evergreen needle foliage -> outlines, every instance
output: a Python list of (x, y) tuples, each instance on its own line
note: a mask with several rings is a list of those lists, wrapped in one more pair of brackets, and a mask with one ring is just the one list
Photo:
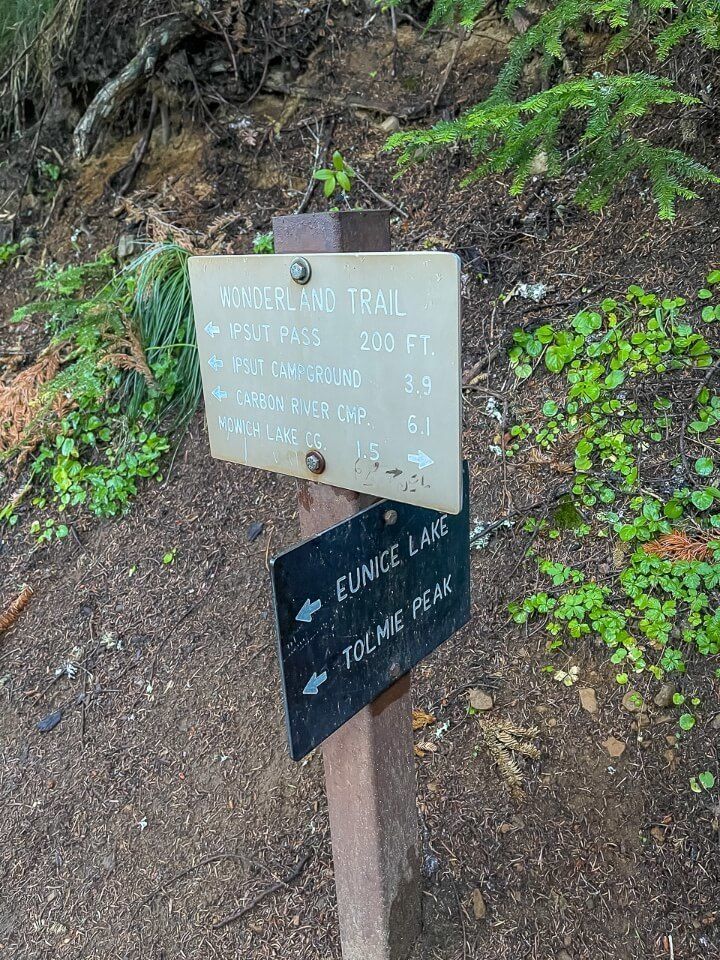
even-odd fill
[[(549, 85), (544, 91), (524, 97), (518, 95), (525, 68), (534, 57), (541, 57), (548, 77), (554, 64), (565, 59), (564, 41), (569, 31), (579, 31), (586, 23), (605, 30), (610, 37), (606, 53), (608, 61), (628, 44), (630, 27), (641, 17), (652, 28), (658, 28), (653, 38), (659, 62), (682, 41), (692, 36), (707, 49), (720, 49), (720, 0), (693, 0), (680, 9), (670, 0), (641, 0), (637, 5), (625, 0), (561, 0), (551, 4), (530, 28), (510, 43), (508, 58), (488, 99), (453, 120), (440, 122), (427, 130), (398, 132), (388, 140), (387, 149), (399, 151), (400, 168), (422, 159), (435, 150), (462, 143), (469, 144), (478, 162), (465, 183), (491, 173), (512, 173), (511, 193), (519, 194), (533, 172), (558, 177), (572, 166), (580, 172), (581, 182), (575, 196), (580, 204), (596, 211), (604, 206), (618, 185), (636, 171), (646, 175), (661, 218), (674, 219), (677, 198), (690, 199), (697, 197), (693, 185), (720, 182), (710, 169), (678, 150), (654, 145), (636, 132), (639, 121), (658, 108), (669, 106), (691, 107), (698, 100), (675, 89), (671, 80), (644, 72), (623, 74), (598, 72)], [(428, 26), (456, 21), (469, 30), (488, 7), (488, 0), (436, 0)], [(504, 11), (509, 17), (523, 4), (512, 0)]]

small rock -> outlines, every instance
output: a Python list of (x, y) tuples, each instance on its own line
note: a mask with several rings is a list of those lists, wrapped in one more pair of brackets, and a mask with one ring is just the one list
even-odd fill
[(622, 756), (626, 748), (626, 743), (612, 736), (602, 743), (610, 756), (616, 759)]
[(37, 728), (39, 732), (44, 733), (53, 730), (60, 722), (62, 718), (62, 710), (59, 709), (49, 714), (37, 723)]
[(665, 839), (665, 828), (658, 826), (654, 826), (650, 829), (650, 833), (656, 843), (660, 844), (664, 843)]
[(557, 956), (557, 960), (573, 960), (571, 954), (566, 950), (562, 950)]
[(622, 702), (622, 706), (627, 712), (635, 713), (640, 711), (645, 707), (641, 695), (633, 690), (628, 690), (624, 696)]
[(530, 169), (531, 175), (538, 176), (545, 174), (548, 170), (548, 158), (546, 152), (543, 150), (539, 150), (536, 154), (532, 161)]
[(474, 915), (477, 921), (482, 920), (486, 917), (487, 911), (486, 905), (482, 894), (479, 889), (475, 889), (472, 894), (472, 903)]
[(400, 120), (395, 116), (388, 116), (380, 125), (380, 129), (385, 133), (389, 135), (400, 129)]
[(251, 524), (248, 528), (247, 535), (248, 542), (252, 542), (258, 538), (263, 531), (264, 525), (262, 522), (256, 521)]
[(664, 709), (673, 706), (673, 697), (677, 690), (676, 686), (672, 683), (664, 683), (653, 699), (654, 704), (660, 708)]
[(118, 241), (116, 253), (119, 260), (129, 259), (139, 254), (143, 250), (143, 245), (133, 234), (125, 234), (120, 237)]
[(720, 730), (720, 713), (713, 718), (711, 725), (712, 729), (716, 730)]
[(598, 711), (598, 707), (596, 693), (593, 688), (581, 688), (578, 692), (582, 707), (590, 714), (596, 714)]
[(494, 705), (494, 698), (489, 692), (476, 688), (472, 688), (468, 694), (470, 705), (473, 709), (480, 711), (488, 711), (492, 709)]

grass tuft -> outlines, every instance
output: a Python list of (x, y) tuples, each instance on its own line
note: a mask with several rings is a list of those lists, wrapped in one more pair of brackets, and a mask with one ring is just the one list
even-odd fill
[[(166, 402), (162, 414), (170, 416), (174, 427), (181, 428), (188, 424), (199, 404), (202, 388), (194, 329), (192, 304), (187, 263), (190, 253), (180, 245), (170, 242), (150, 246), (127, 268), (131, 278), (133, 323), (155, 380), (161, 387)], [(153, 387), (142, 371), (128, 371), (122, 389), (127, 404), (126, 411), (130, 419), (136, 419)]]

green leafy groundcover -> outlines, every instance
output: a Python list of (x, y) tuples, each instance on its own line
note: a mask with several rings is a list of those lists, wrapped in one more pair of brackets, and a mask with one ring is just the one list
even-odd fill
[[(507, 456), (520, 457), (534, 445), (547, 456), (556, 453), (573, 460), (568, 492), (552, 518), (530, 517), (525, 528), (547, 538), (549, 555), (555, 543), (577, 546), (578, 540), (605, 542), (616, 573), (598, 576), (598, 551), (594, 549), (589, 573), (573, 568), (548, 555), (538, 560), (541, 573), (549, 580), (548, 588), (510, 604), (510, 613), (519, 624), (542, 616), (551, 652), (568, 640), (591, 635), (607, 644), (621, 685), (646, 670), (656, 677), (685, 672), (689, 651), (713, 657), (720, 654), (720, 493), (717, 482), (716, 454), (720, 436), (720, 396), (715, 391), (715, 355), (704, 333), (720, 320), (720, 271), (712, 271), (692, 304), (680, 297), (662, 298), (633, 285), (622, 299), (607, 299), (596, 309), (581, 310), (566, 326), (544, 325), (531, 332), (517, 331), (509, 362), (521, 381), (544, 371), (547, 396), (536, 422), (515, 424)], [(676, 545), (675, 555), (663, 556), (664, 537)]]
[[(57, 351), (63, 361), (59, 373), (42, 388), (36, 404), (37, 414), (25, 433), (42, 439), (32, 445), (27, 478), (21, 497), (15, 496), (0, 511), (0, 521), (17, 524), (22, 498), (29, 494), (32, 506), (51, 515), (32, 521), (30, 529), (41, 542), (68, 536), (68, 524), (61, 521), (66, 510), (83, 506), (98, 516), (115, 516), (125, 511), (143, 479), (161, 479), (161, 457), (170, 447), (170, 435), (185, 425), (197, 406), (201, 391), (187, 270), (188, 251), (171, 243), (152, 246), (127, 270), (119, 271), (108, 253), (94, 261), (62, 268), (54, 266), (40, 270), (37, 282), (38, 300), (15, 311), (16, 322), (42, 316), (50, 341), (47, 351)], [(24, 454), (22, 443), (2, 456), (8, 468)]]

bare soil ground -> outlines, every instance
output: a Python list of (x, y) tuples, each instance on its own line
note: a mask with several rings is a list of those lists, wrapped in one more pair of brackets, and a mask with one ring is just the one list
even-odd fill
[[(0, 543), (0, 599), (7, 602), (26, 581), (36, 594), (17, 625), (0, 639), (0, 956), (21, 960), (209, 960), (213, 958), (336, 960), (340, 957), (320, 752), (294, 765), (285, 749), (266, 559), (297, 540), (294, 481), (211, 460), (200, 414), (176, 450), (161, 484), (146, 487), (125, 519), (106, 523), (73, 517), (71, 538), (51, 549), (36, 549), (22, 528)], [(707, 707), (692, 737), (677, 741), (674, 717), (654, 707), (641, 716), (625, 709), (605, 652), (589, 643), (570, 649), (561, 664), (577, 664), (582, 681), (570, 689), (548, 679), (544, 635), (509, 624), (505, 604), (535, 587), (535, 564), (523, 559), (530, 537), (517, 526), (501, 529), (485, 549), (473, 551), (473, 616), (469, 625), (414, 671), (413, 701), (437, 720), (418, 734), (418, 802), (424, 846), (424, 937), (416, 960), (625, 960), (720, 957), (720, 859), (718, 794), (691, 795), (687, 780), (716, 755), (717, 683), (705, 664), (689, 665)], [(84, 259), (139, 222), (157, 233), (165, 222), (181, 226), (197, 244), (247, 253), (256, 230), (269, 230), (271, 215), (296, 211), (307, 188), (316, 146), (341, 149), (374, 190), (403, 209), (392, 218), (396, 249), (431, 247), (458, 251), (464, 262), (464, 363), (468, 370), (531, 315), (560, 319), (586, 299), (616, 292), (635, 282), (670, 293), (696, 290), (711, 264), (720, 231), (717, 194), (686, 208), (673, 230), (657, 222), (632, 184), (609, 215), (593, 218), (572, 206), (569, 184), (550, 187), (539, 180), (517, 201), (497, 182), (458, 186), (462, 157), (445, 155), (394, 183), (377, 111), (342, 109), (332, 103), (265, 93), (237, 112), (248, 121), (232, 131), (229, 111), (208, 128), (176, 130), (168, 148), (155, 143), (127, 205), (117, 207), (101, 183), (127, 159), (134, 141), (92, 162), (65, 185), (65, 198), (28, 262), (4, 274), (2, 351), (41, 340), (41, 331), (5, 325), (11, 307), (27, 296), (34, 260), (75, 256), (68, 238), (82, 226), (77, 244)], [(400, 26), (397, 78), (391, 78), (392, 40), (381, 18), (340, 45), (331, 32), (299, 85), (357, 94), (410, 110), (434, 86), (453, 52), (454, 38), (421, 37), (410, 23)], [(484, 413), (488, 395), (498, 395), (508, 422), (543, 403), (536, 386), (514, 384), (501, 351), (476, 390), (466, 392), (464, 452), (471, 465), (472, 515), (485, 521), (511, 515), (549, 497), (560, 478), (551, 463), (501, 465), (489, 450), (498, 424)], [(493, 715), (540, 729), (541, 760), (524, 767), (525, 799), (512, 799), (483, 745), (478, 718), (467, 713), (471, 688), (493, 693)], [(436, 107), (473, 97), (483, 86), (497, 36), (461, 51)], [(524, 281), (548, 285), (542, 310), (516, 296), (500, 307), (496, 298)], [(582, 709), (577, 687), (595, 690), (598, 712)], [(46, 734), (36, 724), (59, 709), (63, 719)], [(612, 736), (626, 745), (617, 759), (603, 745)], [(55, 674), (68, 660), (80, 664), (73, 677)], [(222, 921), (246, 905), (252, 909), (226, 926)], [(379, 203), (361, 185), (357, 202)], [(249, 527), (261, 521), (261, 537), (249, 540)], [(307, 208), (323, 208), (314, 194)]]

